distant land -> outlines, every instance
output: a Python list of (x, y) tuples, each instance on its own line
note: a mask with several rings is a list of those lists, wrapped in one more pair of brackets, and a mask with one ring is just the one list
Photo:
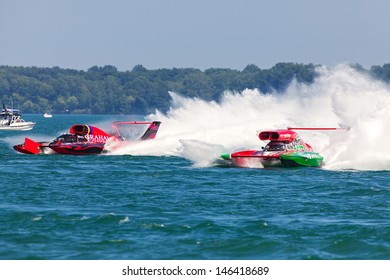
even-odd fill
[[(170, 91), (178, 93), (186, 97), (208, 100), (218, 100), (225, 90), (240, 92), (245, 89), (259, 89), (262, 93), (281, 92), (295, 79), (299, 83), (312, 84), (318, 74), (315, 70), (318, 65), (290, 63), (279, 63), (269, 69), (262, 69), (251, 63), (241, 71), (222, 68), (211, 68), (203, 71), (192, 68), (181, 68), (149, 70), (141, 65), (137, 65), (130, 71), (118, 71), (116, 67), (108, 65), (102, 67), (94, 66), (85, 71), (81, 70), (63, 69), (59, 67), (46, 68), (38, 67), (8, 66), (0, 66), (0, 99), (2, 103), (20, 109), (22, 113), (39, 113), (50, 112), (56, 114), (68, 113), (73, 114), (122, 114), (127, 115), (152, 113), (157, 109), (163, 112), (168, 111), (170, 104)], [(357, 64), (350, 66), (360, 71), (364, 72), (375, 78), (390, 83), (390, 63), (382, 66), (373, 66), (368, 70)]]

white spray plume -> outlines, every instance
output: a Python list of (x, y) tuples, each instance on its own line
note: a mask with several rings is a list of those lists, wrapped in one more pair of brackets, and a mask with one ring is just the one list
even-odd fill
[(390, 88), (385, 84), (371, 78), (345, 65), (339, 65), (333, 68), (321, 67), (317, 69), (319, 75), (312, 85), (300, 84), (293, 81), (285, 92), (275, 92), (271, 94), (264, 94), (255, 89), (247, 89), (241, 92), (225, 92), (219, 102), (207, 101), (195, 98), (185, 98), (175, 93), (171, 93), (172, 105), (166, 115), (160, 112), (147, 116), (147, 120), (158, 120), (162, 122), (155, 140), (137, 143), (117, 152), (138, 155), (171, 155), (182, 156), (194, 162), (195, 166), (209, 166), (220, 154), (245, 149), (259, 149), (266, 144), (257, 138), (259, 130), (285, 128), (289, 126), (302, 127), (334, 127), (347, 126), (351, 127), (351, 131), (299, 131), (302, 138), (325, 157), (326, 169), (390, 170), (390, 154), (385, 143), (390, 136), (390, 94)]

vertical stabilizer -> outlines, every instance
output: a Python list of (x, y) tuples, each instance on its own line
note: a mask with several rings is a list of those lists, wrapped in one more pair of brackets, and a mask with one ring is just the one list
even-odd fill
[(39, 143), (32, 140), (26, 137), (25, 139), (25, 143), (24, 144), (26, 152), (28, 152), (32, 154), (37, 154), (41, 153), (40, 149), (39, 148), (41, 145)]
[(148, 128), (143, 135), (139, 140), (140, 141), (148, 140), (153, 139), (154, 139), (156, 135), (158, 130), (161, 123), (160, 121), (153, 121), (149, 126)]

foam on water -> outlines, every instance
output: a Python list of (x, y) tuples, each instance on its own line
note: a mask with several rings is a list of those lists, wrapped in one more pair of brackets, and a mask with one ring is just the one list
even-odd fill
[(317, 69), (319, 75), (315, 82), (309, 85), (292, 82), (285, 92), (275, 92), (271, 94), (264, 94), (255, 89), (248, 89), (241, 92), (225, 92), (219, 102), (210, 102), (195, 98), (185, 98), (175, 93), (171, 93), (172, 103), (170, 110), (165, 114), (159, 111), (147, 117), (148, 120), (160, 120), (162, 124), (155, 140), (128, 146), (114, 153), (119, 154), (152, 155), (173, 155), (182, 156), (194, 162), (196, 166), (208, 166), (222, 153), (252, 148), (259, 149), (267, 143), (258, 139), (257, 135), (260, 130), (292, 127), (334, 127), (347, 126), (351, 127), (351, 131), (300, 131), (302, 138), (312, 145), (314, 149), (324, 155), (327, 169), (390, 170), (390, 155), (385, 141), (390, 137), (390, 115), (390, 90), (388, 86), (361, 73), (345, 65), (339, 65), (333, 68), (321, 67)]

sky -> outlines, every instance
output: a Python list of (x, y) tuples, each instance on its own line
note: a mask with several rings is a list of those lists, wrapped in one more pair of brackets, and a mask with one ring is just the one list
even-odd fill
[(343, 63), (357, 63), (368, 69), (373, 65), (382, 65), (390, 62), (390, 1), (382, 0), (163, 0), (0, 0), (0, 65), (20, 66), (57, 67), (81, 70), (86, 70), (93, 66), (113, 65), (121, 71), (131, 70), (135, 65), (142, 65), (148, 69), (175, 68), (195, 68), (203, 70), (210, 68), (227, 68), (241, 70), (251, 63), (263, 69), (268, 69), (280, 62), (309, 63), (332, 66)]

